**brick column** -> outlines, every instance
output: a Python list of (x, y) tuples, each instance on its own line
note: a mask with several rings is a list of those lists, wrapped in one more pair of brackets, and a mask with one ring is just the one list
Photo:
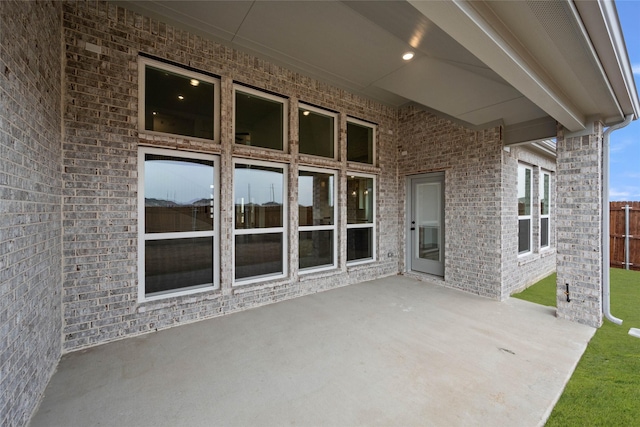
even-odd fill
[[(566, 129), (559, 130), (557, 141), (557, 205), (555, 218), (557, 222), (557, 316), (591, 326), (598, 327), (602, 325), (602, 249), (601, 245), (602, 227), (601, 209), (602, 205), (602, 147), (603, 125), (596, 121), (591, 132), (578, 136), (567, 135)], [(567, 283), (569, 287), (569, 303), (565, 294)]]

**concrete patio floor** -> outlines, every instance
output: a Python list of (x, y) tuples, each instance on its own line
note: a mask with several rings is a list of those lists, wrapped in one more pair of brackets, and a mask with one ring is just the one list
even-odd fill
[(544, 423), (596, 329), (556, 318), (553, 309), (514, 299), (498, 302), (397, 275), (99, 346), (63, 356), (30, 426), (352, 426), (536, 426)]

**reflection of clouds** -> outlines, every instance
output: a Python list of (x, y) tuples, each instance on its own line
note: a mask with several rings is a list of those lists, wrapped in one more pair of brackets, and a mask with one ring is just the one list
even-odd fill
[(609, 192), (609, 199), (612, 201), (627, 201), (640, 200), (640, 186), (624, 186), (621, 188), (611, 188)]
[(634, 74), (640, 75), (640, 63), (635, 63), (634, 65), (633, 63), (632, 69)]
[(188, 204), (197, 200), (211, 198), (214, 170), (212, 166), (186, 161), (166, 160), (145, 161), (145, 198), (153, 198), (161, 200), (169, 200), (179, 204)]

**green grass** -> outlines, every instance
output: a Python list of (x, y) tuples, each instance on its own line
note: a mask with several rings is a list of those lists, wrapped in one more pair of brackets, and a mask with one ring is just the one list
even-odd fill
[[(624, 320), (623, 326), (619, 326), (605, 320), (604, 325), (594, 335), (545, 426), (640, 426), (640, 339), (631, 337), (628, 333), (630, 327), (640, 328), (640, 272), (617, 269), (611, 269), (611, 311), (613, 315)], [(555, 306), (555, 274), (539, 282), (515, 297), (542, 304)]]
[(556, 307), (556, 273), (553, 273), (520, 293), (512, 295), (513, 297), (536, 303), (542, 305)]

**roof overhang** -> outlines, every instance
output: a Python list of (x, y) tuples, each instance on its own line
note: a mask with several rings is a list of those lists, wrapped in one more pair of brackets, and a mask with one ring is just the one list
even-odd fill
[[(573, 133), (583, 131), (596, 119), (608, 125), (622, 121), (627, 114), (638, 116), (638, 97), (615, 6), (611, 1), (596, 0), (518, 1), (309, 1), (191, 1), (132, 0), (117, 2), (133, 10), (262, 58), (358, 94), (395, 106), (414, 103), (475, 128), (504, 125), (505, 144), (555, 137), (557, 122)], [(400, 56), (409, 49), (416, 53), (413, 60), (405, 63)]]

